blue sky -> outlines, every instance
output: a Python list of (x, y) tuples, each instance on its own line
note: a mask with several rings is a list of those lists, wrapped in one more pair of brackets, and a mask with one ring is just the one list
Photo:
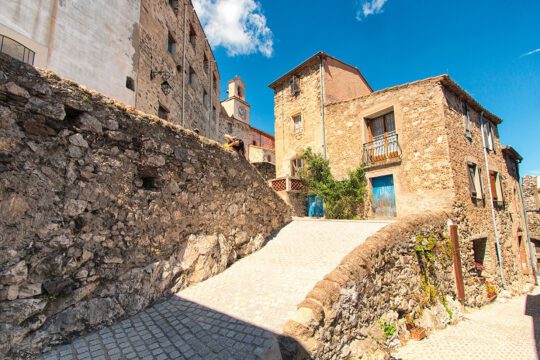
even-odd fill
[(522, 174), (540, 174), (540, 1), (465, 0), (443, 1), (397, 0), (337, 0), (333, 2), (300, 0), (194, 0), (217, 59), (222, 80), (222, 98), (226, 97), (226, 81), (236, 75), (242, 76), (247, 86), (247, 99), (252, 105), (252, 125), (273, 134), (273, 92), (266, 86), (271, 82), (310, 56), (320, 50), (358, 67), (375, 90), (444, 73), (448, 74), (483, 105), (503, 119), (500, 131), (502, 143), (514, 146), (525, 158), (522, 164)]

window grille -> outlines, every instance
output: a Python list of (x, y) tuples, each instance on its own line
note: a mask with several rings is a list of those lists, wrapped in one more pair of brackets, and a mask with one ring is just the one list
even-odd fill
[(31, 65), (34, 65), (35, 56), (35, 52), (16, 41), (6, 36), (0, 34), (0, 52), (8, 55), (18, 60)]

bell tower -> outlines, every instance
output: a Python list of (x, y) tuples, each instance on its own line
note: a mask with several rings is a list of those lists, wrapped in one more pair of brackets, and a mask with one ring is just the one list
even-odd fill
[(244, 82), (240, 77), (236, 76), (228, 82), (228, 98), (222, 102), (223, 107), (229, 116), (246, 123), (250, 125), (250, 104), (246, 102), (246, 87)]

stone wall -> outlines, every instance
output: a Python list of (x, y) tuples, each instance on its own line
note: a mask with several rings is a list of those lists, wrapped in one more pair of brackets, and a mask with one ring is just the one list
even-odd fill
[(103, 97), (47, 72), (38, 73), (31, 67), (0, 54), (0, 357), (37, 353), (72, 336), (136, 313), (164, 295), (219, 273), (236, 260), (260, 248), (269, 236), (290, 220), (290, 210), (246, 160), (226, 150), (219, 144)]
[[(447, 222), (454, 215), (444, 212), (426, 212), (419, 215), (411, 215), (387, 226), (369, 238), (343, 259), (339, 266), (318, 283), (308, 294), (295, 313), (284, 327), (284, 334), (296, 340), (307, 353), (301, 354), (302, 349), (289, 348), (291, 358), (302, 359), (372, 358), (383, 358), (389, 349), (407, 342), (411, 336), (406, 323), (431, 331), (459, 321), (462, 317), (462, 307), (457, 300), (453, 261), (453, 251), (449, 237)], [(479, 289), (466, 282), (470, 276), (464, 267), (466, 304), (481, 296), (487, 304), (487, 286)], [(458, 231), (461, 237), (462, 226), (458, 226)], [(529, 285), (520, 291), (531, 290)], [(462, 247), (461, 256), (465, 253)]]
[[(369, 238), (344, 258), (339, 266), (316, 285), (299, 306), (297, 311), (285, 325), (284, 332), (298, 341), (313, 359), (334, 359), (361, 356), (399, 343), (400, 339), (404, 342), (409, 336), (404, 327), (405, 314), (415, 318), (415, 323), (429, 330), (459, 320), (461, 312), (459, 304), (454, 300), (456, 296), (451, 251), (448, 242), (447, 226), (448, 214), (441, 212), (406, 217), (393, 224), (387, 226)], [(419, 236), (436, 239), (432, 250), (435, 260), (430, 263), (420, 262), (416, 250)], [(397, 331), (391, 336), (384, 336), (382, 321), (396, 325)], [(429, 283), (425, 282), (423, 273), (430, 266), (434, 272), (429, 275)], [(431, 296), (431, 288), (436, 292)]]
[(528, 228), (530, 233), (530, 237), (540, 241), (540, 195), (539, 178), (536, 176), (523, 176), (523, 192), (524, 200), (527, 211)]
[(252, 163), (252, 164), (259, 172), (264, 179), (268, 181), (274, 179), (276, 174), (275, 169), (275, 165), (271, 163), (267, 162), (254, 162), (256, 163)]
[[(520, 246), (518, 236), (524, 227), (523, 208), (519, 192), (519, 181), (510, 173), (503, 155), (498, 132), (495, 133), (495, 151), (487, 151), (488, 169), (485, 162), (480, 121), (480, 111), (461, 93), (457, 92), (448, 86), (444, 86), (444, 113), (449, 142), (450, 160), (452, 172), (454, 199), (454, 207), (457, 221), (462, 225), (462, 235), (464, 250), (463, 260), (465, 269), (471, 272), (475, 265), (474, 254), (474, 241), (485, 241), (484, 260), (485, 274), (501, 288), (503, 284), (499, 272), (494, 229), (491, 211), (494, 207), (505, 279), (510, 288), (521, 289), (523, 282), (529, 280), (523, 276), (528, 273), (530, 266), (527, 261), (521, 261), (528, 259), (528, 247), (523, 236)], [(484, 195), (484, 200), (471, 199), (467, 162), (473, 162), (482, 171), (481, 178)], [(501, 178), (504, 202), (500, 205), (492, 202), (489, 193), (490, 186), (489, 171), (497, 171)], [(467, 103), (469, 116), (471, 120), (471, 137), (465, 136), (463, 103)], [(485, 116), (483, 121), (495, 121), (492, 117)], [(474, 278), (469, 279), (472, 287)]]

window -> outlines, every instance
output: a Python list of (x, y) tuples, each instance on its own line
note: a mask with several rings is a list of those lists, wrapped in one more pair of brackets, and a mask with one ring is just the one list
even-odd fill
[(291, 160), (291, 176), (298, 176), (302, 170), (303, 168), (303, 159), (301, 158), (296, 158)]
[(189, 40), (190, 43), (193, 48), (197, 47), (196, 46), (196, 42), (197, 36), (194, 27), (191, 25), (190, 25)]
[(232, 123), (228, 122), (227, 125), (228, 129), (228, 133), (231, 134), (232, 134), (233, 130), (233, 126)]
[(8, 55), (18, 60), (28, 64), (33, 65), (35, 58), (35, 52), (24, 46), (20, 43), (6, 36), (0, 35), (0, 52)]
[(168, 0), (168, 3), (169, 5), (172, 9), (177, 16), (178, 14), (179, 8), (179, 4), (178, 0)]
[(504, 202), (502, 188), (500, 177), (499, 173), (494, 171), (490, 171), (490, 181), (491, 191), (493, 198), (493, 202), (498, 205), (502, 205)]
[(215, 73), (213, 75), (213, 81), (212, 81), (214, 93), (215, 92), (217, 91), (217, 79)]
[(174, 57), (176, 53), (176, 42), (174, 38), (170, 32), (169, 31), (168, 36), (167, 49), (170, 54)]
[(202, 96), (203, 104), (206, 106), (210, 105), (209, 104), (209, 96), (207, 92), (205, 91), (207, 90), (203, 90), (203, 98)]
[(209, 72), (209, 61), (206, 55), (207, 54), (204, 54), (203, 63), (203, 68), (205, 73), (208, 74)]
[(463, 106), (463, 111), (465, 127), (465, 136), (470, 139), (472, 139), (471, 122), (468, 105), (464, 101)]
[(253, 140), (252, 143), (254, 146), (257, 146), (257, 141), (255, 140)]
[(168, 120), (169, 116), (169, 112), (166, 108), (161, 105), (159, 105), (158, 110), (158, 114), (157, 114), (159, 118), (166, 120)]
[(302, 119), (301, 114), (300, 114), (293, 116), (294, 132), (295, 133), (299, 133), (303, 131)]
[(384, 115), (368, 120), (369, 133), (372, 138), (369, 140), (375, 141), (379, 139), (383, 138), (395, 133), (396, 128), (395, 127), (395, 123), (394, 112), (391, 112)]
[(471, 198), (476, 199), (484, 199), (484, 193), (482, 185), (481, 176), (481, 169), (475, 164), (469, 161), (467, 165), (468, 169), (467, 170), (468, 174), (469, 186)]
[(216, 121), (217, 121), (217, 113), (216, 108), (214, 105), (212, 111), (213, 120)]
[(196, 84), (196, 76), (195, 72), (191, 66), (189, 68), (188, 81), (190, 85), (194, 87)]
[(127, 78), (126, 76), (126, 88), (127, 88), (133, 91), (135, 90), (135, 84), (134, 79), (128, 76)]
[(475, 268), (477, 275), (480, 276), (482, 275), (482, 270), (484, 270), (484, 262), (486, 250), (487, 239), (485, 238), (480, 238), (482, 239), (473, 240), (473, 252), (474, 256)]
[(290, 80), (289, 84), (291, 93), (291, 95), (295, 96), (299, 94), (300, 92), (299, 83), (299, 79), (295, 76), (293, 76)]
[(495, 126), (492, 122), (488, 121), (485, 121), (484, 124), (483, 129), (485, 142), (485, 146), (488, 150), (495, 151)]

